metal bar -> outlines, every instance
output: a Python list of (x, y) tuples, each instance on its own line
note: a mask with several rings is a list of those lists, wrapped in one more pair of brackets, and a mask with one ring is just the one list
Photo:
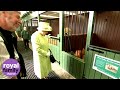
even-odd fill
[(69, 10), (68, 22), (68, 42), (69, 44), (68, 43), (70, 52), (71, 52), (71, 39), (70, 41), (71, 37), (70, 39), (71, 35), (69, 35), (69, 32), (70, 32), (72, 31), (69, 31), (69, 29), (70, 29), (69, 25), (70, 27), (70, 12)]
[[(66, 50), (68, 53), (69, 49), (68, 40), (69, 36), (68, 35), (68, 31), (66, 32), (65, 30), (66, 34), (65, 32), (66, 40), (65, 38), (66, 46)], [(66, 21), (65, 28), (68, 28), (68, 22), (69, 24), (68, 20), (69, 14), (67, 17), (66, 13), (68, 12), (65, 11), (66, 18), (65, 21)]]
[(71, 23), (72, 21), (72, 26), (73, 34), (74, 36), (74, 27), (73, 29), (74, 25), (73, 21), (74, 23), (74, 17), (72, 13), (72, 19)]
[(60, 41), (60, 37), (50, 36), (48, 37), (54, 39), (55, 39)]
[(84, 42), (84, 37), (85, 33), (84, 35), (85, 29), (86, 18), (85, 14), (85, 12), (83, 16), (84, 16), (83, 22), (82, 35), (82, 45), (81, 54), (81, 58), (82, 60), (83, 53), (82, 53), (85, 48), (84, 45), (85, 47)]
[[(68, 22), (68, 29), (70, 29), (70, 12), (69, 10), (69, 15), (68, 20), (69, 24)], [(69, 35), (69, 30), (68, 32), (68, 37)]]
[[(76, 17), (78, 16), (74, 15), (75, 20), (74, 24), (75, 24), (74, 28), (75, 26), (75, 36), (77, 33), (77, 21), (76, 23), (77, 19)], [(78, 11), (75, 11), (75, 15), (76, 13)]]
[[(74, 15), (74, 28), (75, 34), (74, 32), (75, 37), (73, 38), (77, 38), (75, 40), (75, 44), (76, 46), (74, 47), (76, 47), (78, 43), (78, 39), (77, 32), (77, 16), (78, 15)], [(80, 50), (76, 48), (75, 49), (75, 51), (76, 49), (75, 54), (76, 52), (77, 51), (77, 55), (75, 56), (80, 57), (78, 56), (79, 54), (79, 52), (77, 50)], [(75, 11), (75, 14), (77, 14), (78, 11)]]
[[(81, 30), (82, 32), (82, 48), (84, 48), (84, 31), (85, 19), (85, 12), (83, 16), (84, 17), (83, 21), (83, 25)], [(82, 50), (82, 49), (81, 48), (81, 50)], [(82, 56), (82, 53), (81, 54)]]
[(73, 19), (73, 15), (70, 16), (72, 16), (71, 19), (71, 27), (72, 31), (71, 34), (74, 34), (73, 27), (73, 21), (72, 23)]
[(88, 47), (87, 50), (88, 52), (90, 50), (101, 53), (105, 53), (104, 52), (94, 49), (96, 48)]
[[(80, 29), (81, 23), (80, 24), (81, 20), (80, 17), (81, 19), (81, 10), (80, 13), (78, 16), (78, 25), (79, 23), (78, 31), (79, 29), (78, 34), (79, 36), (81, 32), (80, 30), (82, 29)], [(79, 38), (78, 38), (80, 41), (80, 35)]]
[(109, 49), (96, 46), (92, 45), (89, 45), (87, 48), (91, 47), (94, 48), (103, 50), (111, 52), (118, 54), (120, 54), (120, 51), (113, 50)]
[(66, 12), (64, 12), (64, 37), (63, 38), (65, 43), (64, 44), (64, 48), (66, 52), (68, 51), (67, 46), (67, 39), (66, 41), (67, 38), (65, 29), (67, 25), (67, 19)]

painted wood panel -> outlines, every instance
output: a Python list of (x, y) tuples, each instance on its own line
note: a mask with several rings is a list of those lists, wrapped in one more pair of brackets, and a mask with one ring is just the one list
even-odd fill
[[(119, 34), (119, 25), (118, 25), (120, 21), (119, 18), (120, 16), (118, 15), (120, 12), (116, 12), (112, 11), (113, 12), (102, 12), (97, 14), (93, 14), (95, 15), (94, 21), (95, 19), (95, 23), (92, 25), (95, 25), (94, 30), (93, 27), (90, 27), (92, 22), (89, 21), (88, 29), (87, 38), (87, 43), (86, 41), (87, 45), (86, 48), (87, 50), (87, 48), (90, 44), (91, 34), (93, 29), (94, 34), (92, 38), (93, 42), (92, 40), (92, 45), (100, 46), (100, 48), (102, 44), (103, 45), (108, 46), (104, 48), (114, 49), (117, 48), (116, 50), (119, 50), (117, 46), (119, 46), (119, 39), (118, 39), (120, 35)], [(92, 64), (94, 59), (93, 58), (95, 53), (100, 55), (103, 56), (116, 60), (119, 60), (120, 62), (120, 54), (116, 54), (115, 52), (112, 52), (100, 49), (92, 48), (94, 49), (91, 51), (90, 49), (88, 52), (86, 49), (85, 58), (85, 67), (84, 72), (85, 78), (90, 79), (111, 79), (111, 78), (99, 72), (92, 69)], [(98, 37), (93, 39), (93, 38), (96, 33), (97, 36)], [(105, 52), (103, 53), (99, 53), (99, 50), (100, 51)], [(97, 50), (98, 52), (94, 51), (93, 50)], [(118, 16), (118, 21), (117, 19)], [(113, 45), (116, 44), (118, 45)], [(110, 48), (111, 47), (113, 48)]]
[[(115, 56), (116, 54), (112, 52), (107, 52), (106, 57), (113, 59), (115, 59)], [(109, 77), (108, 77), (108, 79), (113, 79)], [(120, 58), (119, 57), (119, 59), (120, 59)]]
[(120, 51), (120, 46), (119, 48), (120, 44), (120, 38), (119, 40), (120, 36), (120, 24), (119, 26), (120, 20), (120, 11), (106, 11), (102, 12), (97, 12), (95, 17), (95, 21), (94, 24), (95, 24), (93, 32), (94, 32), (95, 35), (96, 33), (96, 38), (93, 34), (92, 42), (92, 45), (100, 46), (101, 47), (110, 49), (115, 50), (116, 50)]
[(58, 62), (59, 60), (60, 54), (59, 47), (55, 45), (50, 44), (50, 48), (53, 54), (53, 55)]
[(63, 51), (62, 52), (62, 57), (63, 55), (61, 63), (62, 65), (61, 66), (69, 73), (75, 77), (75, 78), (80, 79), (82, 78), (83, 74), (84, 63), (83, 60), (81, 60), (78, 58)]

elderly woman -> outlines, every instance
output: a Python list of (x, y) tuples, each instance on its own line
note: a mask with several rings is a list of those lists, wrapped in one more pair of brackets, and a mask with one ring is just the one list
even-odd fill
[(49, 25), (49, 23), (45, 22), (39, 22), (38, 26), (39, 25), (37, 29), (39, 30), (35, 32), (34, 32), (31, 37), (31, 41), (33, 53), (34, 70), (35, 74), (38, 78), (42, 79), (48, 76), (48, 75), (51, 70), (51, 64), (49, 56), (50, 56), (49, 46), (47, 37), (44, 35), (48, 34), (49, 31), (52, 31), (52, 29)]

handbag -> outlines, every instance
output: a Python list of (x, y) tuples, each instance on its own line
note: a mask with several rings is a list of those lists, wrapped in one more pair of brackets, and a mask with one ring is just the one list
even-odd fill
[(51, 50), (49, 48), (50, 54), (50, 61), (53, 63), (56, 61), (53, 55)]

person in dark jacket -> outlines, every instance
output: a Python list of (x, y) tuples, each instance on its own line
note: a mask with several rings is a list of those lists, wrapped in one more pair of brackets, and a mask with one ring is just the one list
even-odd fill
[(25, 26), (23, 31), (22, 29), (21, 36), (23, 39), (24, 44), (25, 48), (25, 49), (29, 48), (29, 45), (30, 35)]

